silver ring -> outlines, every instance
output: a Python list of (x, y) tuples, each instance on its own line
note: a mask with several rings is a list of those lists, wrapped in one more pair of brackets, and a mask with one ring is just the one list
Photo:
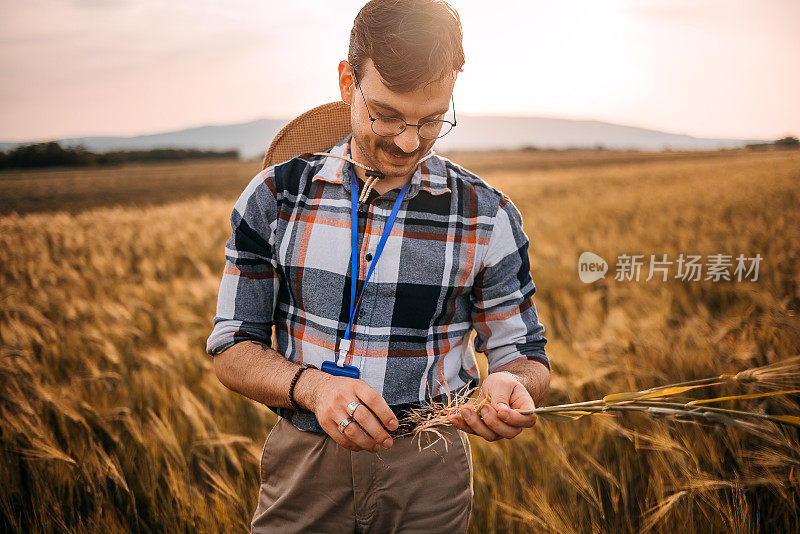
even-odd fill
[(354, 413), (357, 408), (361, 404), (357, 401), (352, 401), (347, 405), (346, 410), (347, 414), (351, 417), (354, 417)]
[(338, 430), (343, 434), (347, 426), (353, 422), (355, 420), (349, 417), (348, 418), (341, 420), (338, 425)]

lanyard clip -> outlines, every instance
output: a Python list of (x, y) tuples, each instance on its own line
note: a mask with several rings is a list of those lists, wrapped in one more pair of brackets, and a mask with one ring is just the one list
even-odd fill
[(343, 367), (345, 360), (350, 348), (351, 343), (350, 339), (341, 339), (340, 341), (337, 361), (336, 363), (338, 367)]

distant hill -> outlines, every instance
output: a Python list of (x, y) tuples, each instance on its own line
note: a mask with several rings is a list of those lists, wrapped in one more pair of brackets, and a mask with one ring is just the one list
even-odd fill
[(711, 150), (741, 147), (750, 142), (764, 142), (745, 139), (725, 139), (703, 138), (599, 121), (533, 117), (469, 116), (459, 118), (458, 127), (436, 144), (443, 149), (455, 150), (500, 149), (511, 149), (529, 146), (541, 148), (593, 148), (600, 146), (611, 149), (656, 150)]
[[(525, 147), (552, 148), (593, 148), (600, 146), (610, 149), (659, 150), (709, 150), (742, 147), (747, 144), (765, 142), (758, 139), (723, 139), (701, 138), (655, 130), (597, 121), (534, 117), (459, 115), (458, 127), (435, 144), (438, 150), (512, 149)], [(92, 152), (160, 148), (193, 148), (203, 150), (237, 150), (245, 158), (261, 158), (274, 136), (288, 121), (280, 119), (260, 119), (238, 124), (197, 127), (168, 132), (128, 137), (86, 137), (58, 139), (63, 146), (73, 146), (81, 144)], [(22, 143), (16, 142), (0, 142), (0, 150), (6, 151)]]

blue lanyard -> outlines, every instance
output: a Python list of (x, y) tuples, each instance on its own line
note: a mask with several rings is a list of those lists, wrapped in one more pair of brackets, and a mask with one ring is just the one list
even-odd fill
[(358, 189), (356, 176), (354, 170), (351, 175), (351, 284), (350, 313), (349, 322), (343, 338), (340, 342), (337, 364), (340, 368), (343, 364), (350, 347), (350, 334), (356, 311), (363, 297), (364, 291), (370, 279), (390, 233), (401, 204), (408, 189), (410, 181), (406, 183), (402, 188), (396, 200), (375, 252), (360, 294), (356, 302), (356, 288), (358, 276), (358, 246), (357, 242), (358, 222), (357, 210), (358, 206)]

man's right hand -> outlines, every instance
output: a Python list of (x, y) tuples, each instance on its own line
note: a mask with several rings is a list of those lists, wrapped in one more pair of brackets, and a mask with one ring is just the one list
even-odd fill
[[(321, 371), (310, 369), (302, 374), (295, 387), (295, 396), (299, 403), (314, 412), (320, 425), (326, 433), (340, 445), (352, 451), (365, 450), (375, 452), (391, 448), (393, 441), (387, 430), (396, 430), (399, 424), (395, 415), (381, 395), (364, 380), (330, 375)], [(360, 403), (352, 416), (358, 424), (350, 423), (342, 433), (338, 429), (339, 422), (348, 417), (346, 410), (348, 404), (356, 400)]]

